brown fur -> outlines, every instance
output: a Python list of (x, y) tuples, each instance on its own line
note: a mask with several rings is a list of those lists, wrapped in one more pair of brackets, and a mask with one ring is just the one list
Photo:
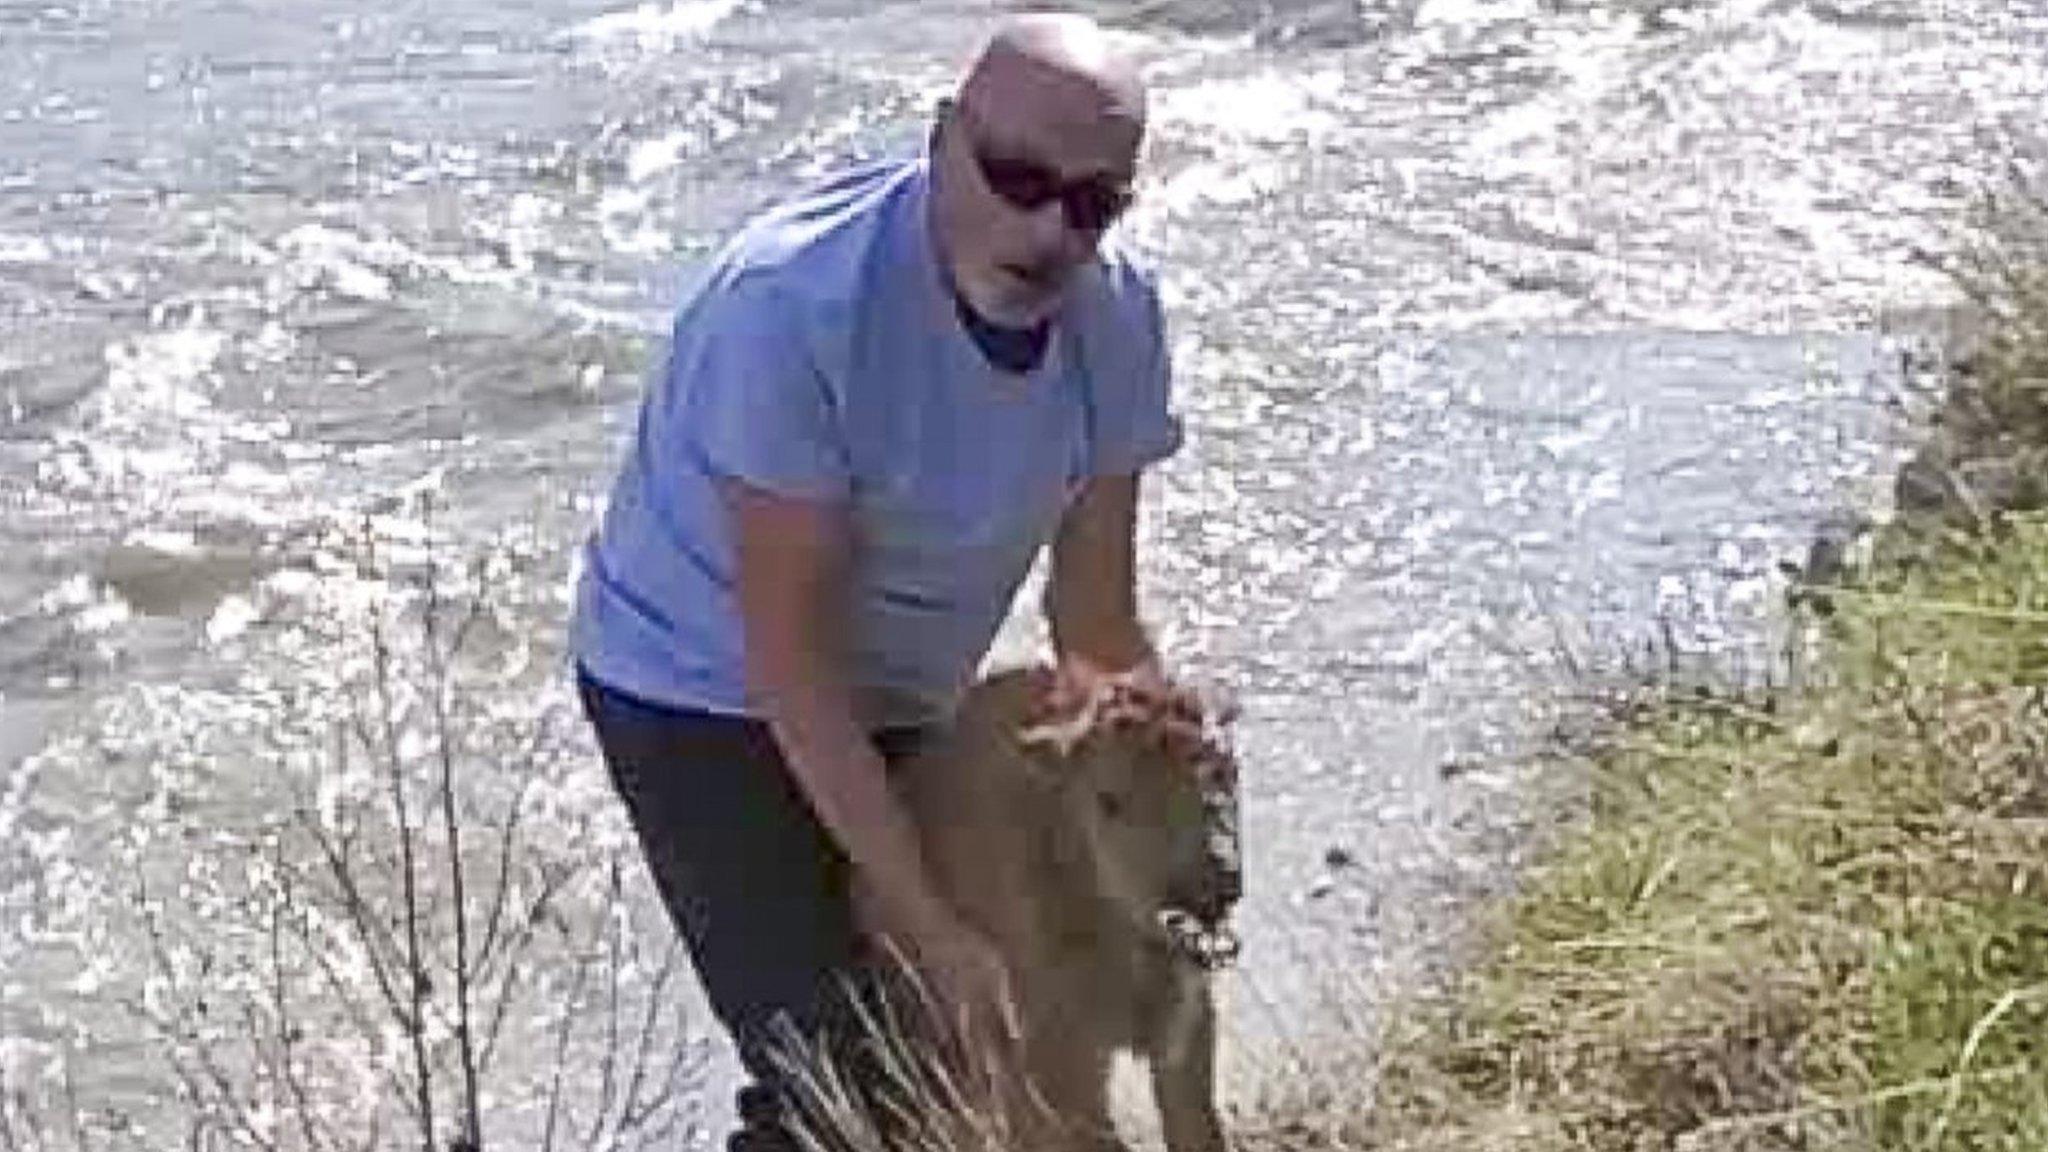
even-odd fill
[[(1094, 700), (1083, 715), (1047, 716), (1050, 674), (1043, 669), (1020, 669), (994, 675), (971, 689), (951, 731), (894, 775), (943, 898), (999, 946), (1010, 966), (1024, 1032), (1020, 1077), (1011, 1077), (1006, 1119), (1020, 1128), (1022, 1149), (1118, 1149), (1107, 1106), (1108, 1074), (1115, 1053), (1128, 1050), (1149, 1062), (1155, 1099), (1170, 1152), (1220, 1152), (1224, 1146), (1214, 1100), (1215, 1015), (1206, 971), (1172, 948), (1156, 919), (1169, 903), (1197, 910), (1212, 923), (1227, 915), (1237, 898), (1234, 761), (1206, 732), (1216, 720), (1191, 693), (1151, 695), (1120, 689)], [(1031, 735), (1043, 723), (1057, 735)]]

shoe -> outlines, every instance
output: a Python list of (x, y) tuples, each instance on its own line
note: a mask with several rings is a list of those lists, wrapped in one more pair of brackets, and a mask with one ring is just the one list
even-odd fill
[(741, 1124), (749, 1128), (756, 1127), (779, 1126), (783, 1113), (782, 1105), (772, 1089), (759, 1085), (750, 1085), (739, 1090), (736, 1096), (736, 1110)]
[(728, 1138), (725, 1152), (805, 1152), (798, 1142), (785, 1130), (779, 1127), (765, 1128), (746, 1128), (733, 1132)]
[(741, 1127), (729, 1136), (726, 1147), (728, 1152), (803, 1152), (799, 1143), (783, 1125), (784, 1110), (775, 1093), (766, 1087), (753, 1085), (741, 1089), (736, 1096), (736, 1107)]

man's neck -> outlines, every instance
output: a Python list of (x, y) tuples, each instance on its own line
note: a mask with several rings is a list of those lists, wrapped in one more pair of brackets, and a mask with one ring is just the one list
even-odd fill
[(1041, 363), (1049, 343), (1051, 320), (1042, 320), (1027, 329), (997, 324), (981, 316), (956, 288), (952, 293), (957, 315), (985, 359), (1000, 370), (1015, 374), (1029, 373)]

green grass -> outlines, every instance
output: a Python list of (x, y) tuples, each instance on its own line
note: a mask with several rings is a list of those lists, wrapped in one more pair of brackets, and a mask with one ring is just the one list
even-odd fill
[(1583, 818), (1497, 918), (1483, 960), (1445, 999), (1411, 1009), (1379, 1047), (1388, 1054), (1352, 1098), (1331, 1097), (1324, 1118), (1270, 1115), (1251, 1143), (1265, 1147), (1600, 1149), (2048, 1149), (2048, 688), (2048, 519), (2016, 522), (2001, 541), (1959, 549), (1919, 572), (1866, 581), (1836, 597), (1827, 685), (1760, 698), (1668, 698), (1647, 709), (1593, 761)]
[[(1512, 898), (1483, 918), (1476, 958), (1460, 981), (1393, 1012), (1394, 1020), (1316, 1094), (1251, 1109), (1243, 1139), (1249, 1149), (1426, 1149), (1621, 1152), (2048, 1150), (2048, 513), (1894, 524), (1809, 614), (1818, 655), (1802, 686), (1763, 693), (1666, 689), (1636, 700), (1571, 776), (1573, 815)], [(1964, 461), (1988, 452), (2048, 479), (2048, 264), (2007, 260), (2012, 244), (1976, 252), (1958, 275), (1987, 319), (1937, 423)], [(2048, 214), (2034, 201), (2029, 236), (2048, 236)]]

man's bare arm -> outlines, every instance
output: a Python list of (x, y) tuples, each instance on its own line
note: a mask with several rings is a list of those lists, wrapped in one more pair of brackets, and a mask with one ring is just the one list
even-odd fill
[(1065, 666), (1112, 673), (1135, 670), (1157, 674), (1157, 658), (1140, 618), (1136, 587), (1136, 535), (1139, 483), (1137, 475), (1117, 475), (1093, 477), (1066, 513), (1054, 542), (1044, 607), (1055, 648)]
[(966, 1027), (982, 1028), (972, 1021), (992, 1021), (1013, 1039), (1018, 1028), (1004, 964), (992, 944), (968, 926), (934, 889), (913, 824), (887, 785), (885, 763), (856, 717), (846, 641), (846, 589), (850, 547), (844, 512), (833, 506), (781, 497), (736, 482), (724, 488), (738, 553), (738, 580), (749, 681), (778, 745), (815, 813), (848, 856), (896, 940), (907, 948)]
[(735, 482), (724, 489), (738, 554), (738, 589), (750, 686), (797, 780), (819, 817), (884, 904), (891, 921), (915, 931), (938, 925), (944, 912), (930, 886), (914, 831), (906, 814), (887, 787), (884, 763), (857, 719), (847, 667), (845, 593), (849, 548), (844, 513), (835, 506), (783, 497)]

